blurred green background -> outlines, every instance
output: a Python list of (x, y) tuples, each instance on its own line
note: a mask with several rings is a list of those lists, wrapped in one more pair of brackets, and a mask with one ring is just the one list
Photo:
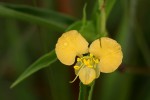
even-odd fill
[[(10, 86), (24, 70), (41, 56), (46, 53), (54, 49), (58, 38), (64, 32), (66, 28), (74, 22), (82, 18), (82, 9), (85, 3), (87, 3), (87, 17), (90, 17), (92, 10), (94, 6), (94, 0), (26, 0), (0, 0), (0, 100), (77, 100), (79, 91), (79, 80), (78, 80), (71, 84), (69, 83), (75, 76), (72, 66), (70, 67), (63, 65), (58, 61), (57, 61), (48, 67), (41, 70), (35, 73), (12, 89), (10, 89)], [(124, 55), (123, 63), (118, 70), (114, 72), (109, 74), (105, 74), (101, 73), (101, 76), (96, 80), (96, 84), (94, 88), (93, 100), (150, 100), (150, 5), (150, 0), (106, 0), (107, 2), (112, 3), (114, 2), (113, 6), (109, 15), (107, 18), (107, 29), (110, 37), (115, 38), (122, 46), (123, 51)]]

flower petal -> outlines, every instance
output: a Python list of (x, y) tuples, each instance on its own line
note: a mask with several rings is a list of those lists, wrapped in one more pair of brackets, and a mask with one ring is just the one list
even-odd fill
[(58, 58), (63, 64), (68, 65), (72, 65), (74, 63), (75, 59), (75, 58), (77, 55), (81, 55), (88, 52), (88, 43), (82, 36), (82, 35), (75, 30), (70, 30), (72, 31), (69, 31), (65, 33), (63, 33), (61, 37), (58, 39), (55, 50), (56, 52), (56, 54)]
[(100, 72), (109, 73), (114, 71), (118, 68), (122, 61), (123, 55), (121, 50), (121, 46), (114, 40), (107, 37), (103, 37), (99, 39), (98, 39), (93, 42), (92, 43), (90, 46), (89, 52), (100, 59), (99, 68), (100, 66)]
[(80, 70), (79, 74), (79, 78), (83, 84), (87, 85), (91, 83), (96, 77), (96, 73), (94, 69), (86, 67), (84, 67), (84, 68)]

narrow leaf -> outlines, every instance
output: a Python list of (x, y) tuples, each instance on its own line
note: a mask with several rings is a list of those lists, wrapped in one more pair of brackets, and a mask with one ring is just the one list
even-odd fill
[(56, 12), (44, 9), (37, 8), (26, 6), (10, 5), (6, 5), (2, 4), (4, 5), (0, 5), (0, 16), (5, 17), (17, 19), (25, 21), (36, 24), (40, 25), (45, 26), (52, 29), (56, 31), (60, 31), (61, 32), (65, 30), (67, 26), (71, 24), (73, 21), (74, 23), (74, 19), (72, 19), (72, 18), (59, 13), (56, 13)]
[(47, 67), (51, 64), (55, 62), (57, 60), (56, 55), (54, 50), (46, 54), (40, 58), (36, 61), (23, 72), (20, 76), (11, 86), (11, 88), (12, 88), (25, 79), (34, 73), (38, 71), (43, 68)]
[(117, 0), (106, 0), (106, 17), (108, 17), (111, 11)]

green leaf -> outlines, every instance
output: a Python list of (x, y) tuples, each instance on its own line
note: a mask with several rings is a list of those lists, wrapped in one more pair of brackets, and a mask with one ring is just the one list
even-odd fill
[(82, 37), (86, 38), (86, 40), (90, 43), (94, 41), (95, 39), (99, 38), (98, 35), (97, 36), (95, 29), (96, 31), (94, 23), (91, 21), (87, 21), (85, 25), (81, 27), (82, 28), (78, 31), (84, 36)]
[(85, 25), (83, 25), (82, 21), (77, 21), (79, 22), (76, 22), (69, 26), (66, 31), (73, 30), (78, 30), (86, 40), (90, 43), (96, 39), (100, 37), (96, 34), (95, 27), (94, 23), (91, 21), (87, 21)]
[(113, 7), (117, 0), (106, 0), (106, 17), (108, 17)]
[(65, 30), (66, 32), (70, 30), (80, 30), (82, 25), (82, 22), (81, 21), (77, 21), (72, 24)]
[(61, 32), (65, 30), (68, 25), (72, 24), (75, 20), (72, 18), (68, 16), (46, 9), (43, 9), (37, 8), (26, 6), (20, 5), (22, 6), (9, 4), (3, 4), (3, 2), (0, 6), (0, 16), (6, 17), (9, 18), (13, 18), (25, 21), (36, 24), (40, 25), (45, 26), (56, 31), (60, 31)]
[(54, 50), (46, 54), (40, 58), (36, 61), (23, 72), (20, 76), (11, 86), (11, 88), (12, 88), (25, 79), (34, 73), (43, 68), (47, 67), (51, 64), (55, 62), (57, 59), (56, 55)]

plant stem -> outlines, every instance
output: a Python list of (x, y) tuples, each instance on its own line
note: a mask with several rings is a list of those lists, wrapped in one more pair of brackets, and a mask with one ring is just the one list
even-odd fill
[(87, 91), (87, 86), (83, 84), (82, 83), (81, 81), (80, 84), (79, 96), (78, 100), (86, 100), (87, 96), (88, 98)]
[(97, 10), (98, 8), (98, 11), (96, 15), (96, 26), (97, 32), (98, 34), (97, 33), (98, 37), (97, 35), (98, 39), (100, 37), (107, 36), (106, 25), (106, 18), (105, 5), (105, 0), (98, 0), (98, 5), (99, 3)]
[(91, 86), (89, 93), (88, 100), (92, 100), (92, 96), (95, 83), (95, 81), (94, 81)]
[(100, 12), (101, 10), (100, 19), (100, 34), (102, 34), (102, 36), (106, 36), (107, 35), (106, 26), (106, 19), (105, 6), (105, 0), (102, 0), (100, 6)]
[(95, 82), (93, 82), (89, 85), (84, 85), (81, 81), (80, 83), (80, 87), (79, 96), (78, 100), (92, 100), (92, 95)]

